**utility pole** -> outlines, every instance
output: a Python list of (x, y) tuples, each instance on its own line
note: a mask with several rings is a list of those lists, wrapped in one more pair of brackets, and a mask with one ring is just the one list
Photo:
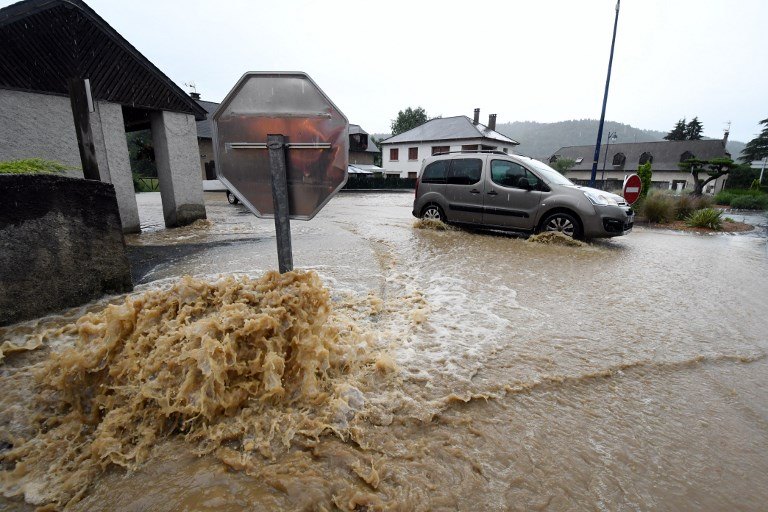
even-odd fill
[(620, 0), (617, 0), (616, 9), (615, 20), (609, 60), (608, 71), (606, 81), (601, 115), (597, 137), (589, 186), (591, 187), (595, 187), (596, 176), (600, 150), (608, 94), (609, 88), (614, 50), (620, 6)]

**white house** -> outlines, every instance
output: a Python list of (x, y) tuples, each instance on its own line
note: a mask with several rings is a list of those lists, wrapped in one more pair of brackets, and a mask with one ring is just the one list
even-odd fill
[(424, 159), (435, 154), (453, 151), (496, 150), (511, 153), (518, 142), (495, 131), (496, 114), (490, 114), (488, 126), (479, 123), (479, 109), (475, 109), (474, 120), (464, 116), (433, 119), (415, 128), (382, 141), (382, 165), (386, 170), (384, 174), (415, 178)]

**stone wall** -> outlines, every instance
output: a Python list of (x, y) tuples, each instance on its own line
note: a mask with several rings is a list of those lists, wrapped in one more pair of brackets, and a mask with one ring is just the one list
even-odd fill
[(131, 274), (125, 248), (114, 188), (111, 184), (95, 181), (44, 175), (0, 175), (0, 326), (41, 316), (54, 311), (87, 303), (105, 294), (122, 293), (132, 290)]

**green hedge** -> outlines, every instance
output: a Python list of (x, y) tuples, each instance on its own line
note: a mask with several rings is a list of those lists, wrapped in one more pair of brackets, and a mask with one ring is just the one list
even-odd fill
[(731, 200), (730, 205), (733, 209), (760, 210), (764, 210), (768, 209), (768, 196), (764, 195), (744, 195), (735, 197)]

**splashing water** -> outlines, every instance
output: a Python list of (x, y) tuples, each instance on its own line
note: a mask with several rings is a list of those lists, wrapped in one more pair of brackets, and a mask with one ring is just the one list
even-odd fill
[(212, 282), (185, 277), (169, 288), (127, 297), (124, 302), (84, 316), (58, 331), (78, 336), (75, 345), (53, 354), (33, 371), (39, 392), (36, 433), (27, 438), (9, 435), (4, 441), (12, 448), (0, 455), (4, 470), (0, 482), (5, 496), (23, 495), (28, 503), (64, 505), (79, 500), (97, 475), (112, 464), (133, 470), (147, 460), (159, 439), (181, 435), (199, 455), (211, 453), (235, 469), (247, 469), (255, 459), (271, 458), (290, 447), (294, 438), (316, 439), (327, 431), (345, 438), (351, 418), (365, 405), (355, 379), (365, 371), (384, 373), (395, 370), (390, 355), (367, 356), (372, 340), (349, 319), (333, 310), (328, 293), (316, 273), (295, 271), (282, 275), (272, 271), (259, 279), (227, 277)]

